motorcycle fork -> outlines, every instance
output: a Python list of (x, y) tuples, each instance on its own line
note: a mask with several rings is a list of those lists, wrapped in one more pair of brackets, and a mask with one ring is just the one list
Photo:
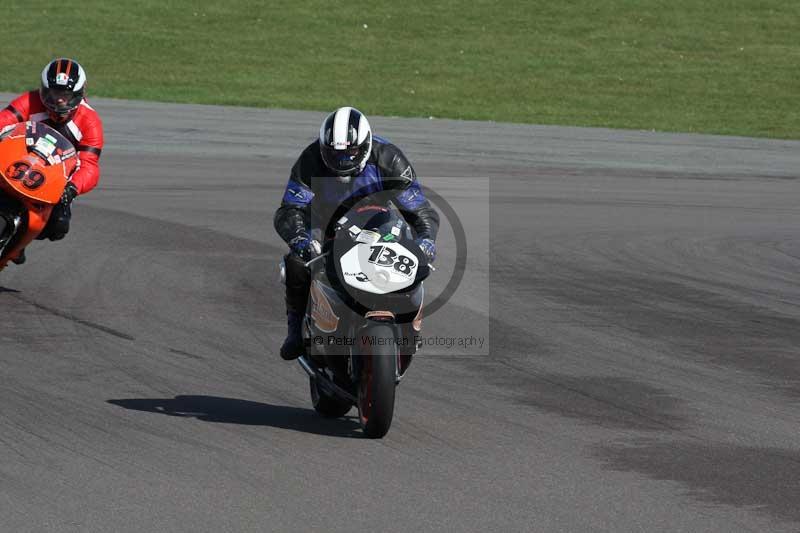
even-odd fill
[(0, 215), (5, 223), (0, 238), (0, 271), (4, 268), (13, 253), (20, 248), (19, 243), (26, 235), (28, 231), (28, 226), (26, 213), (30, 211), (29, 207), (19, 201), (6, 196), (0, 190)]
[[(357, 353), (354, 346), (350, 346), (347, 367), (348, 376), (353, 384), (357, 384), (360, 378), (362, 366), (361, 358)], [(356, 329), (351, 325), (348, 332), (348, 335), (351, 340), (356, 333)]]
[(0, 256), (4, 252), (7, 246), (18, 232), (22, 222), (22, 217), (18, 214), (1, 214), (0, 218), (3, 218), (4, 226), (2, 233), (0, 236)]

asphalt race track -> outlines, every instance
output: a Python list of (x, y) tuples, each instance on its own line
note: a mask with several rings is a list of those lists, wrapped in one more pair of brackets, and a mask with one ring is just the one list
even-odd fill
[[(62, 243), (33, 243), (25, 265), (0, 272), (0, 530), (12, 532), (472, 531), (798, 531), (800, 521), (800, 142), (414, 119), (372, 118), (374, 129), (406, 150), (423, 182), (450, 204), (467, 235), (467, 273), (453, 297), (425, 322), (425, 333), (446, 339), (475, 338), (471, 346), (432, 345), (417, 359), (399, 389), (395, 423), (383, 441), (362, 439), (355, 418), (325, 421), (311, 410), (306, 377), (297, 364), (280, 361), (276, 350), (285, 333), (283, 295), (275, 267), (285, 248), (271, 226), (292, 161), (317, 132), (322, 113), (151, 104), (98, 99), (93, 102), (104, 118), (107, 136), (101, 186), (75, 203), (72, 233)], [(431, 296), (442, 292), (456, 257), (454, 231), (445, 223), (440, 241), (440, 269), (429, 285)]]

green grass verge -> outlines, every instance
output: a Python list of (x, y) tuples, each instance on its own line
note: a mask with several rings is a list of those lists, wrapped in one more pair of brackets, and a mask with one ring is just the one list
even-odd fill
[(14, 91), (36, 86), (41, 66), (57, 54), (75, 57), (88, 69), (91, 94), (122, 98), (326, 110), (351, 103), (369, 114), (437, 117), (800, 138), (800, 2), (793, 0), (606, 0), (571, 2), (520, 0), (330, 2), (319, 0), (194, 2), (187, 0), (87, 0), (68, 6), (50, 2), (7, 0), (2, 10), (8, 25), (0, 55), (0, 89)]

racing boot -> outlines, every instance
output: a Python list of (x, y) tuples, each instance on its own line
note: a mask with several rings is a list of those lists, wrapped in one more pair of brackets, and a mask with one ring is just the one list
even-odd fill
[(12, 262), (17, 265), (21, 265), (25, 263), (26, 261), (25, 249), (23, 247), (23, 249), (19, 251), (16, 257), (11, 259)]
[(303, 316), (299, 313), (292, 311), (287, 312), (288, 330), (288, 334), (280, 350), (281, 357), (285, 360), (293, 360), (304, 354), (304, 348), (301, 329)]

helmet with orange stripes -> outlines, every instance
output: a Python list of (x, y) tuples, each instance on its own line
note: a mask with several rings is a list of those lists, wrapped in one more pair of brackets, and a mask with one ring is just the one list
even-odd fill
[(86, 81), (86, 75), (84, 70), (78, 62), (68, 58), (60, 58), (54, 60), (44, 67), (42, 72), (40, 94), (42, 102), (47, 109), (52, 120), (56, 122), (65, 122), (71, 119), (84, 97)]

